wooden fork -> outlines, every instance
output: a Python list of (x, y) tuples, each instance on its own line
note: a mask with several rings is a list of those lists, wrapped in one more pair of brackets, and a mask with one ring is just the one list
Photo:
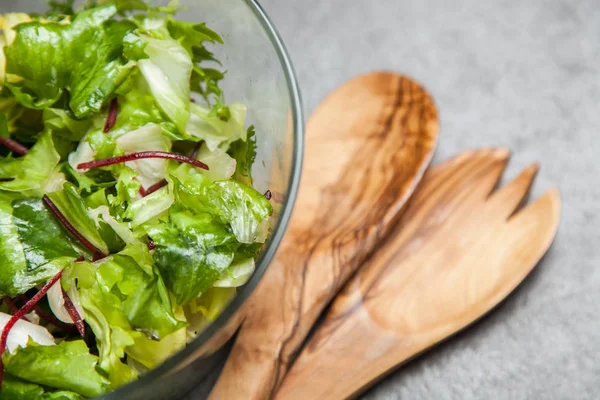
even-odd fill
[(518, 210), (526, 198), (538, 168), (535, 164), (525, 169), (518, 178), (498, 190), (493, 191), (507, 162), (509, 151), (498, 149), (466, 153), (432, 169), (427, 174), (398, 225), (384, 244), (345, 287), (334, 301), (324, 320), (307, 344), (285, 378), (276, 399), (343, 399), (355, 396), (396, 367), (466, 327), (489, 311), (513, 291), (531, 271), (548, 249), (555, 236), (559, 222), (560, 200), (558, 189), (552, 189), (523, 210)]

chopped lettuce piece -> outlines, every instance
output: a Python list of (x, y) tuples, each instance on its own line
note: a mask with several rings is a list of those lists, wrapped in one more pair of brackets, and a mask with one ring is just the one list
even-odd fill
[(264, 243), (269, 228), (268, 223), (273, 211), (271, 204), (262, 194), (252, 188), (234, 180), (219, 181), (212, 183), (200, 173), (195, 172), (188, 166), (181, 166), (169, 170), (170, 174), (179, 182), (177, 196), (180, 204), (198, 212), (207, 212), (218, 216), (223, 223), (229, 224), (238, 242), (247, 244), (256, 243)]
[(19, 234), (12, 216), (13, 211), (11, 203), (12, 199), (4, 194), (0, 193), (0, 264), (2, 267), (0, 270), (0, 294), (5, 295), (17, 295), (20, 288), (16, 288), (13, 282), (16, 274), (21, 273), (28, 270), (27, 263), (24, 253), (22, 244), (19, 239)]
[(272, 208), (268, 200), (261, 194), (251, 187), (242, 184), (235, 181), (230, 180), (228, 181), (216, 182), (207, 189), (206, 197), (206, 201), (210, 207), (221, 217), (223, 221), (229, 223), (237, 239), (241, 243), (265, 242), (267, 228), (265, 224), (272, 213)]
[(210, 29), (203, 23), (195, 23), (168, 19), (167, 28), (172, 38), (179, 41), (189, 54), (195, 64), (192, 72), (191, 85), (192, 90), (202, 96), (206, 102), (210, 102), (211, 97), (218, 101), (222, 99), (222, 93), (218, 83), (224, 78), (224, 73), (213, 68), (206, 68), (199, 63), (209, 61), (219, 63), (215, 58), (212, 52), (206, 48), (205, 42), (214, 43), (223, 43), (222, 38), (215, 32)]
[(162, 279), (154, 267), (153, 259), (144, 243), (129, 246), (117, 255), (113, 256), (114, 262), (120, 265), (123, 270), (123, 279), (116, 284), (121, 292), (126, 298), (123, 304), (123, 309), (129, 321), (134, 329), (145, 333), (148, 338), (159, 339), (164, 337), (184, 326), (184, 324), (175, 318), (167, 290)]
[[(125, 154), (144, 151), (168, 151), (171, 146), (170, 140), (163, 135), (161, 126), (150, 123), (138, 129), (129, 132), (117, 138), (116, 143), (121, 147)], [(165, 177), (167, 166), (167, 160), (163, 159), (142, 159), (134, 161), (127, 162), (126, 165), (137, 172), (136, 179), (141, 183), (142, 187), (147, 188), (156, 183)]]
[(83, 340), (71, 341), (64, 341), (54, 346), (41, 346), (30, 343), (27, 347), (18, 349), (14, 354), (4, 354), (3, 359), (6, 372), (18, 378), (52, 388), (73, 391), (89, 397), (98, 396), (104, 393), (109, 382), (95, 370), (98, 361), (98, 357), (91, 355), (87, 346)]
[(12, 201), (10, 197), (0, 194), (0, 262), (2, 266), (0, 270), (0, 294), (14, 296), (21, 294), (52, 277), (61, 269), (77, 257), (78, 253), (73, 250), (70, 240), (58, 223), (47, 210), (39, 199), (24, 199)]
[(29, 151), (26, 155), (18, 158), (7, 158), (0, 161), (0, 178), (9, 179), (15, 178), (9, 181), (0, 182), (0, 190), (23, 193), (27, 192), (33, 195), (41, 195), (41, 189), (55, 179), (62, 179), (54, 174), (61, 157), (55, 150), (51, 134), (49, 132), (42, 135), (38, 141)]
[(86, 315), (86, 322), (91, 328), (96, 338), (96, 342), (99, 350), (99, 366), (107, 375), (113, 389), (136, 379), (137, 375), (126, 365), (120, 361), (125, 355), (125, 348), (134, 344), (134, 338), (141, 335), (141, 333), (133, 331), (121, 309), (122, 300), (110, 291), (119, 278), (118, 272), (114, 272), (108, 267), (100, 266), (86, 262), (80, 262), (73, 265), (63, 273), (63, 278), (67, 283), (76, 280), (81, 303)]
[(49, 194), (50, 198), (69, 222), (89, 241), (99, 250), (104, 254), (108, 254), (109, 250), (107, 245), (93, 220), (89, 215), (89, 211), (86, 206), (77, 189), (74, 185), (68, 182), (64, 186), (62, 191)]
[(146, 246), (142, 243), (128, 246), (121, 252), (94, 263), (75, 263), (65, 276), (67, 280), (77, 279), (78, 289), (82, 306), (86, 313), (86, 320), (95, 334), (100, 352), (100, 367), (107, 372), (114, 388), (135, 378), (135, 373), (126, 365), (121, 362), (127, 348), (133, 346), (142, 333), (147, 337), (160, 339), (182, 328), (185, 324), (174, 317), (168, 293), (160, 276), (153, 266), (152, 258)]
[[(204, 49), (204, 42), (216, 43), (217, 42), (223, 44), (223, 39), (215, 32), (207, 27), (205, 23), (198, 23), (174, 20), (172, 18), (167, 21), (167, 28), (172, 38), (179, 41), (192, 58), (199, 50)], [(218, 61), (211, 57), (210, 61)], [(194, 59), (196, 62), (204, 60)]]
[(6, 75), (6, 58), (3, 49), (6, 45), (11, 45), (14, 41), (16, 34), (14, 27), (18, 24), (31, 21), (30, 16), (24, 13), (8, 13), (0, 16), (0, 28), (3, 32), (3, 35), (0, 35), (0, 89), (4, 86)]
[(255, 268), (255, 262), (253, 258), (248, 258), (235, 263), (225, 271), (219, 280), (215, 282), (214, 287), (229, 288), (234, 288), (242, 286), (248, 281), (254, 272)]
[(124, 217), (129, 220), (131, 224), (134, 228), (143, 224), (159, 216), (169, 209), (174, 202), (174, 197), (168, 186), (167, 186), (153, 193), (131, 203), (125, 212)]
[(237, 162), (235, 172), (233, 176), (234, 179), (251, 187), (253, 183), (252, 176), (252, 168), (257, 154), (256, 151), (256, 134), (253, 126), (250, 126), (247, 131), (247, 137), (245, 141), (240, 139), (232, 143), (228, 152)]
[(19, 200), (15, 200), (12, 205), (13, 209), (13, 218), (17, 231), (19, 240), (22, 244), (23, 252), (27, 261), (28, 269), (33, 270), (49, 262), (54, 259), (64, 256), (75, 258), (79, 257), (78, 253), (74, 248), (74, 243), (63, 227), (40, 199), (30, 198)]
[[(219, 146), (227, 145), (239, 139), (246, 140), (246, 132), (244, 125), (247, 111), (245, 106), (240, 103), (233, 103), (228, 106), (225, 115), (219, 115), (218, 111), (209, 109), (193, 102), (190, 106), (191, 113), (187, 127), (187, 132), (192, 136), (204, 140), (211, 151), (215, 150)], [(217, 105), (217, 110), (221, 107)]]
[(203, 145), (198, 152), (196, 158), (209, 166), (209, 170), (200, 170), (198, 171), (213, 181), (219, 181), (226, 180), (232, 177), (236, 170), (236, 160), (223, 150), (219, 148), (214, 149), (214, 151), (210, 151), (207, 146)]
[[(135, 344), (126, 349), (127, 355), (145, 368), (154, 368), (172, 355), (185, 347), (187, 339), (186, 331), (187, 327), (182, 328), (163, 337), (158, 340), (149, 339), (145, 336), (141, 336), (135, 339)], [(176, 318), (181, 321), (186, 321), (186, 317), (182, 307), (176, 307), (174, 313)]]
[(95, 219), (99, 223), (100, 218), (112, 228), (114, 232), (118, 235), (125, 244), (133, 244), (139, 242), (139, 241), (132, 232), (128, 223), (121, 222), (117, 221), (115, 217), (111, 215), (109, 207), (105, 205), (102, 205), (94, 209), (90, 210), (90, 216)]
[(182, 135), (178, 133), (177, 128), (165, 113), (163, 113), (143, 76), (139, 72), (132, 75), (133, 87), (124, 94), (119, 100), (119, 107), (118, 114), (115, 125), (109, 135), (117, 137), (130, 131), (151, 123), (160, 125), (164, 134), (172, 138), (179, 139), (183, 139)]
[(5, 373), (2, 386), (2, 399), (9, 400), (81, 400), (83, 399), (79, 394), (68, 391), (47, 391), (41, 386), (30, 382), (24, 381), (14, 377)]
[(77, 142), (81, 140), (92, 124), (92, 120), (88, 119), (78, 120), (69, 115), (65, 110), (56, 108), (48, 108), (43, 111), (43, 122), (45, 130), (50, 130), (55, 136), (59, 136), (68, 140)]
[(237, 244), (234, 237), (225, 226), (206, 213), (193, 215), (190, 211), (176, 213), (171, 213), (169, 223), (162, 222), (147, 228), (148, 235), (156, 244), (154, 259), (170, 292), (174, 294), (178, 304), (182, 305), (197, 297), (210, 288), (230, 265), (233, 261)]
[(5, 374), (2, 385), (2, 397), (8, 400), (34, 400), (43, 399), (44, 389), (39, 385), (21, 380), (13, 377), (8, 374)]
[(180, 132), (185, 132), (186, 126), (190, 117), (190, 81), (193, 65), (189, 55), (178, 41), (171, 39), (156, 39), (148, 37), (144, 37), (145, 44), (144, 51), (148, 58), (138, 59), (138, 65), (161, 109), (173, 122)]
[(99, 111), (115, 90), (126, 78), (134, 66), (123, 57), (123, 37), (135, 27), (127, 21), (118, 21), (110, 20), (117, 12), (116, 6), (108, 5), (87, 10), (77, 14), (70, 24), (54, 22), (32, 22), (20, 24), (15, 28), (16, 37), (13, 43), (3, 49), (6, 56), (6, 72), (20, 78), (16, 83), (6, 82), (6, 86), (10, 89), (20, 103), (29, 108), (43, 109), (53, 105), (60, 99), (65, 89), (69, 91), (69, 105), (76, 117), (80, 118)]
[(141, 182), (137, 178), (138, 174), (132, 169), (124, 165), (112, 167), (114, 169), (119, 171), (119, 175), (116, 186), (116, 198), (111, 198), (110, 205), (121, 205), (123, 206), (134, 201), (140, 197), (140, 189), (142, 186)]
[(203, 318), (192, 317), (191, 320), (194, 322), (192, 327), (196, 333), (208, 322), (214, 321), (222, 312), (235, 296), (237, 292), (235, 288), (226, 287), (226, 288), (213, 287), (205, 292), (201, 297), (191, 302), (189, 309), (192, 314), (201, 314)]

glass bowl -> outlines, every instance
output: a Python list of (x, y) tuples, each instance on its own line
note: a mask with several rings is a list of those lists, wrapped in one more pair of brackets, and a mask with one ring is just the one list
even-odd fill
[[(223, 37), (225, 44), (211, 48), (228, 72), (222, 86), (227, 102), (240, 101), (248, 106), (248, 124), (255, 125), (257, 136), (257, 158), (253, 170), (256, 188), (260, 191), (271, 190), (275, 209), (272, 232), (258, 260), (255, 273), (221, 315), (187, 347), (138, 380), (104, 396), (106, 400), (138, 399), (143, 400), (178, 398), (204, 381), (213, 381), (227, 354), (226, 344), (238, 328), (242, 318), (242, 306), (261, 279), (276, 251), (289, 220), (298, 187), (302, 161), (303, 139), (303, 121), (299, 90), (291, 63), (281, 39), (265, 13), (256, 0), (180, 0), (180, 5), (185, 8), (176, 18), (189, 21), (204, 22)], [(0, 0), (0, 12), (43, 12), (46, 7), (43, 0)], [(152, 5), (165, 5), (167, 0), (153, 0)], [(205, 384), (205, 390), (210, 390), (210, 384)]]

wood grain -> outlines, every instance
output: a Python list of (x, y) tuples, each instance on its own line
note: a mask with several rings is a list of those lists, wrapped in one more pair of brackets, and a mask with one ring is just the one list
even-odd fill
[(314, 113), (307, 125), (305, 160), (299, 194), (289, 228), (274, 261), (248, 304), (247, 313), (229, 359), (211, 395), (211, 399), (263, 399), (272, 397), (304, 339), (323, 309), (376, 245), (397, 221), (404, 206), (431, 160), (438, 133), (437, 111), (431, 97), (420, 85), (405, 77), (392, 73), (380, 72), (362, 76), (346, 83), (326, 99)]
[(508, 151), (499, 149), (466, 153), (429, 171), (400, 222), (384, 244), (345, 287), (332, 304), (324, 320), (305, 347), (285, 379), (276, 398), (283, 400), (306, 399), (342, 399), (354, 397), (394, 368), (467, 326), (489, 311), (514, 290), (546, 253), (557, 231), (560, 211), (560, 199), (557, 189), (551, 190), (525, 209), (514, 213), (524, 201), (537, 170), (537, 165), (530, 166), (514, 181), (491, 194), (508, 160)]

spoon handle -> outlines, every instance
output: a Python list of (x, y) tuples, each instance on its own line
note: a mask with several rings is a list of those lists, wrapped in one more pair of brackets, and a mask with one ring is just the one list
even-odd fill
[(211, 395), (210, 399), (266, 399), (274, 395), (293, 358), (324, 308), (341, 287), (398, 219), (405, 204), (431, 160), (437, 137), (438, 127), (437, 113), (432, 99), (423, 88), (408, 78), (395, 74), (382, 72), (364, 75), (345, 84), (326, 99), (313, 115), (307, 126), (306, 156), (299, 193), (289, 229), (274, 260), (246, 309), (246, 317), (224, 369)]

